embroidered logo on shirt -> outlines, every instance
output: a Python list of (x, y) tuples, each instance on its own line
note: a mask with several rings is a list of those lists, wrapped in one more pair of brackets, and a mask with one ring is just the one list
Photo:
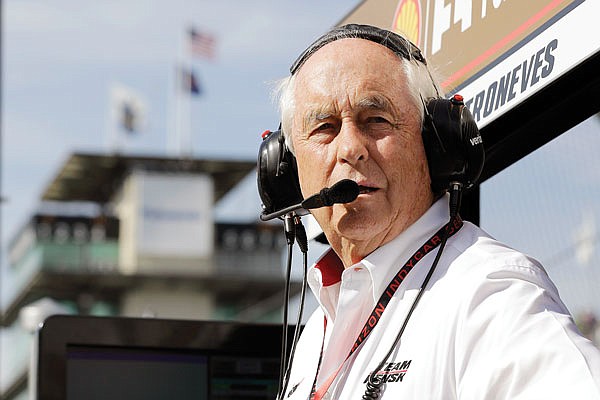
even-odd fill
[[(376, 373), (376, 378), (381, 379), (383, 383), (387, 383), (402, 382), (411, 364), (412, 360), (406, 360), (398, 363), (394, 362), (386, 363), (383, 368)], [(367, 383), (368, 379), (368, 375), (362, 383)]]

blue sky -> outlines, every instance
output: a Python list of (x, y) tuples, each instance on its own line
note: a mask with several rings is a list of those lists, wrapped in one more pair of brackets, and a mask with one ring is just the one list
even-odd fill
[(169, 130), (172, 141), (174, 77), (180, 57), (185, 30), (191, 25), (216, 37), (216, 57), (211, 61), (200, 59), (192, 60), (205, 94), (193, 99), (191, 106), (194, 156), (255, 160), (262, 131), (277, 127), (278, 117), (270, 96), (271, 82), (286, 75), (290, 63), (311, 40), (341, 19), (358, 1), (348, 0), (332, 2), (255, 0), (251, 1), (122, 0), (90, 1), (58, 0), (50, 2), (42, 0), (5, 0), (3, 4), (3, 53), (2, 192), (6, 200), (3, 205), (2, 231), (5, 242), (34, 210), (39, 196), (71, 152), (104, 152), (109, 150), (111, 126), (109, 119), (109, 89), (115, 83), (130, 87), (145, 99), (147, 115), (145, 133), (120, 141), (121, 152), (151, 155), (166, 155)]

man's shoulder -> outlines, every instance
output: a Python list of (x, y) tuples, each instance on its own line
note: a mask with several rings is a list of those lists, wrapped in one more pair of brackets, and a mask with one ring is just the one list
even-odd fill
[(455, 253), (455, 257), (451, 264), (451, 268), (456, 270), (467, 277), (492, 279), (496, 277), (514, 278), (519, 280), (524, 279), (543, 286), (552, 285), (544, 268), (538, 260), (527, 254), (497, 240), (476, 225), (466, 222), (456, 240), (449, 244)]

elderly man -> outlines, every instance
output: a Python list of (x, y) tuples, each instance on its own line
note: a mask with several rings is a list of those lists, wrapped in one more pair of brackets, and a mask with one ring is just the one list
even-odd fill
[(303, 331), (283, 398), (350, 399), (368, 398), (411, 399), (600, 399), (600, 352), (581, 335), (540, 263), (493, 240), (488, 234), (449, 211), (449, 195), (432, 186), (430, 157), (423, 140), (424, 121), (429, 116), (426, 105), (440, 93), (419, 50), (406, 40), (390, 32), (369, 26), (349, 25), (329, 31), (306, 50), (292, 68), (292, 75), (282, 84), (280, 94), (283, 133), (288, 148), (295, 154), (301, 193), (308, 196), (345, 178), (357, 182), (361, 191), (354, 201), (312, 211), (332, 247), (309, 271), (308, 281), (320, 304)]

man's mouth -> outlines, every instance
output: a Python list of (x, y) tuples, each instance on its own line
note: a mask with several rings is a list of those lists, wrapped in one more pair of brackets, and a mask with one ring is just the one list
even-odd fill
[(377, 188), (365, 186), (359, 185), (359, 194), (365, 194), (373, 192), (379, 189), (377, 189)]

